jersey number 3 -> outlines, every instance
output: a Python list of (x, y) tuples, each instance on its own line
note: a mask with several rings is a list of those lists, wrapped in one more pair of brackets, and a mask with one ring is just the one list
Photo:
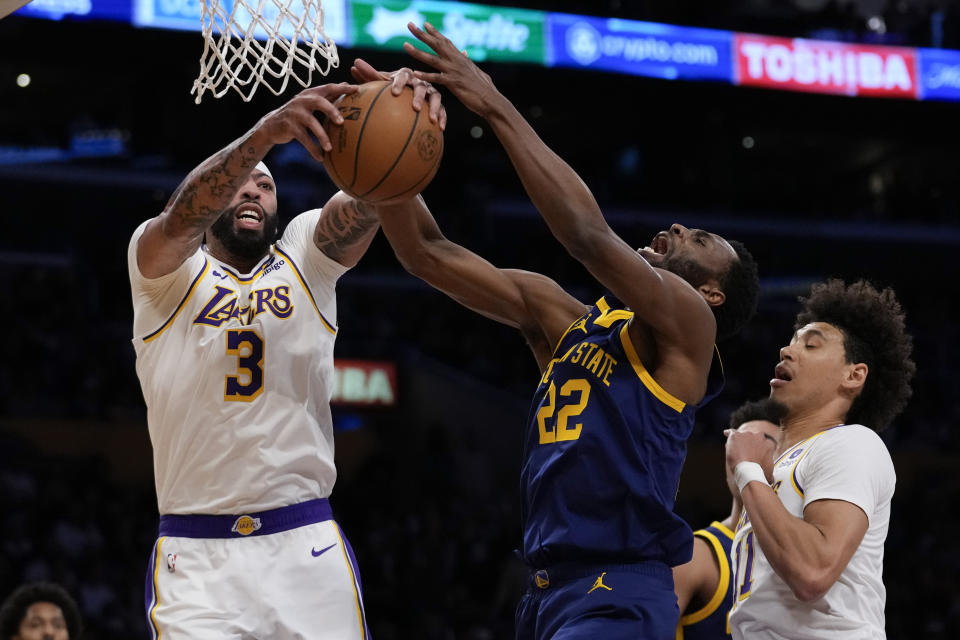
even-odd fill
[(226, 332), (226, 354), (237, 357), (237, 375), (227, 375), (225, 379), (224, 399), (228, 401), (251, 402), (263, 392), (264, 374), (263, 370), (264, 354), (264, 342), (262, 338), (256, 331), (249, 329), (231, 329)]
[[(578, 399), (573, 402), (566, 403), (556, 411), (557, 406), (556, 398), (557, 392), (554, 384), (551, 380), (547, 393), (546, 401), (537, 413), (537, 418), (539, 430), (539, 444), (545, 444), (578, 439), (583, 425), (579, 422), (573, 427), (569, 427), (569, 419), (580, 415), (586, 407), (589, 399), (590, 389), (588, 381), (584, 379), (570, 379), (563, 383), (559, 393), (561, 397), (570, 397), (578, 393)], [(556, 421), (552, 420), (556, 412)]]

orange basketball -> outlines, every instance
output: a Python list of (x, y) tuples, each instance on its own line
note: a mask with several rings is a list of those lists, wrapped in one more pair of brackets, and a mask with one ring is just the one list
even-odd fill
[(427, 103), (419, 113), (412, 108), (413, 90), (408, 85), (399, 96), (393, 96), (388, 81), (376, 81), (362, 84), (356, 93), (343, 96), (335, 103), (344, 119), (343, 125), (335, 125), (328, 118), (323, 124), (333, 148), (325, 154), (324, 165), (330, 177), (339, 188), (353, 197), (372, 203), (391, 203), (409, 198), (424, 190), (436, 173), (443, 152), (443, 136), (438, 124), (430, 121)]

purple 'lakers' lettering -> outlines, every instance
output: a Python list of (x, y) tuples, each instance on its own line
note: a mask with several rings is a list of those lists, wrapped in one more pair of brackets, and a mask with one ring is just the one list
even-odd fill
[[(194, 321), (195, 324), (204, 324), (216, 327), (220, 326), (226, 321), (235, 315), (236, 311), (236, 292), (231, 289), (217, 285), (214, 295), (197, 316)], [(232, 297), (226, 302), (222, 302), (228, 295)]]
[(236, 292), (225, 287), (217, 286), (214, 294), (195, 319), (194, 324), (204, 324), (215, 327), (220, 327), (223, 323), (235, 318), (245, 325), (250, 323), (254, 318), (265, 311), (269, 311), (279, 319), (287, 319), (293, 312), (294, 306), (290, 298), (290, 287), (286, 285), (281, 285), (272, 289), (258, 289), (251, 291), (248, 297), (249, 306), (241, 306), (238, 301)]
[(256, 290), (251, 293), (251, 319), (268, 310), (280, 319), (287, 319), (292, 313), (294, 308), (289, 296), (290, 288), (286, 285), (281, 285), (273, 289), (268, 289)]

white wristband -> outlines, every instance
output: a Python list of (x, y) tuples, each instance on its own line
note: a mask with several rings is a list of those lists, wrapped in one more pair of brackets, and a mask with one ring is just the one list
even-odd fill
[(769, 486), (766, 479), (765, 474), (761, 465), (755, 462), (743, 461), (736, 465), (734, 472), (736, 482), (738, 490), (742, 492), (744, 487), (750, 482), (755, 481), (763, 483), (765, 485)]

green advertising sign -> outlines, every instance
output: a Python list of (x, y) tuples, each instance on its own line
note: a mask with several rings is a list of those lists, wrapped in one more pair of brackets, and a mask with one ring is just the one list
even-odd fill
[(474, 60), (519, 61), (545, 65), (545, 12), (464, 3), (429, 0), (399, 1), (367, 0), (350, 0), (350, 32), (353, 46), (377, 48), (401, 49), (404, 41), (411, 41), (421, 48), (427, 48), (408, 32), (407, 23), (412, 22), (420, 27), (426, 20), (439, 29)]

